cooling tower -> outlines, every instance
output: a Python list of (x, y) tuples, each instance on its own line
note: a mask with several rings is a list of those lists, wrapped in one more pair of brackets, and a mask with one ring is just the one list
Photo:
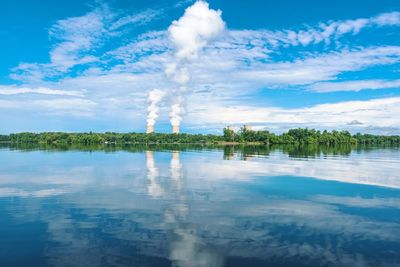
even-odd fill
[(173, 125), (172, 128), (172, 133), (177, 133), (175, 134), (179, 133), (180, 129), (179, 130), (179, 125)]
[(149, 125), (148, 123), (146, 131), (146, 133), (150, 134), (148, 133), (153, 133), (154, 131), (154, 125)]

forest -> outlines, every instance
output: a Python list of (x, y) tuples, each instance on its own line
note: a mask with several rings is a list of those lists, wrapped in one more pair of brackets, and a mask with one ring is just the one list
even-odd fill
[(391, 136), (363, 134), (358, 133), (354, 135), (347, 131), (321, 131), (313, 129), (301, 128), (289, 130), (281, 134), (276, 134), (266, 130), (255, 131), (242, 128), (238, 131), (234, 131), (224, 127), (222, 135), (210, 134), (189, 134), (183, 133), (177, 134), (155, 133), (148, 134), (144, 133), (117, 133), (113, 132), (97, 133), (90, 132), (86, 133), (77, 133), (55, 132), (31, 133), (27, 132), (4, 135), (0, 135), (0, 142), (5, 143), (21, 143), (44, 144), (84, 144), (88, 145), (95, 144), (238, 144), (242, 143), (271, 145), (278, 144), (318, 144), (327, 145), (350, 144), (360, 144), (369, 145), (373, 144), (382, 145), (400, 145), (400, 136), (396, 135)]

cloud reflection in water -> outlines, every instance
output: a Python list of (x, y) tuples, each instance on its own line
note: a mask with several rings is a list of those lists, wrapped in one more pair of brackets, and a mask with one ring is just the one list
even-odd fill
[[(0, 157), (4, 163), (0, 168), (0, 196), (2, 211), (21, 225), (35, 221), (46, 222), (48, 237), (42, 241), (44, 257), (54, 266), (126, 266), (139, 265), (143, 266), (220, 267), (233, 264), (246, 266), (246, 258), (254, 264), (280, 266), (322, 265), (331, 266), (399, 266), (400, 258), (396, 253), (400, 248), (400, 237), (394, 233), (400, 232), (399, 187), (400, 175), (397, 171), (400, 162), (397, 150), (353, 151), (346, 155), (332, 156), (292, 157), (279, 150), (270, 152), (262, 157), (247, 154), (245, 158), (235, 152), (231, 160), (224, 160), (223, 151), (213, 150), (201, 153), (194, 151), (146, 151), (142, 153), (116, 153), (57, 152), (58, 161), (50, 161), (54, 154), (36, 152), (18, 153), (9, 159), (20, 167), (8, 163), (9, 150), (1, 150)], [(36, 162), (46, 162), (46, 167)], [(84, 170), (80, 178), (78, 170)], [(19, 201), (8, 202), (12, 198)]]

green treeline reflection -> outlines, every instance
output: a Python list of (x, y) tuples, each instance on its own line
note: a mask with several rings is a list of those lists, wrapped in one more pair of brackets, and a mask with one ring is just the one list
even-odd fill
[[(0, 148), (25, 152), (41, 150), (50, 152), (71, 151), (96, 152), (109, 152), (124, 151), (134, 153), (141, 153), (145, 151), (189, 151), (218, 152), (223, 151), (223, 158), (227, 160), (235, 159), (238, 160), (248, 160), (254, 157), (268, 157), (271, 152), (280, 152), (294, 158), (306, 158), (330, 156), (347, 156), (353, 152), (361, 152), (370, 151), (379, 148), (388, 148), (388, 146), (346, 145), (338, 145), (332, 146), (313, 144), (265, 145), (249, 145), (241, 144), (237, 145), (187, 144), (142, 144), (128, 145), (106, 144), (49, 144), (27, 143), (2, 143)], [(400, 149), (398, 146), (389, 146), (392, 149)]]

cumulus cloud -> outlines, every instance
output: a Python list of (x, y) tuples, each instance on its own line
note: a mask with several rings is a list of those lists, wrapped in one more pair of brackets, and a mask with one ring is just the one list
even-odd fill
[(221, 11), (210, 9), (208, 3), (202, 1), (198, 1), (187, 9), (186, 9), (185, 14), (178, 20), (173, 22), (171, 26), (168, 29), (170, 39), (176, 49), (176, 56), (180, 59), (190, 59), (198, 57), (200, 50), (206, 46), (211, 39), (216, 37), (224, 30), (225, 24), (221, 17)]

